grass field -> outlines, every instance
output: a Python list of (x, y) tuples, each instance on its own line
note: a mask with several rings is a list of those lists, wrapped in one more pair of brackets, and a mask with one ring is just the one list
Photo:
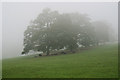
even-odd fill
[(30, 56), (28, 57), (24, 57), (8, 59), (4, 59), (3, 62), (3, 72), (2, 74), (3, 78), (117, 78), (118, 76), (118, 46), (116, 45), (105, 45), (107, 46), (98, 47), (93, 49), (87, 50), (73, 54), (68, 54), (56, 56), (51, 56), (35, 58)]
[(2, 77), (2, 60), (0, 60), (0, 80)]

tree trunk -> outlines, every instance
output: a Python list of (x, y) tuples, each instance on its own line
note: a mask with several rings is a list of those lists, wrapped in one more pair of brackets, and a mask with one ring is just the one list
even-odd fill
[(47, 50), (47, 54), (48, 56), (50, 52), (49, 49), (50, 47), (48, 45)]
[(73, 48), (74, 47), (70, 46), (70, 51), (73, 52)]

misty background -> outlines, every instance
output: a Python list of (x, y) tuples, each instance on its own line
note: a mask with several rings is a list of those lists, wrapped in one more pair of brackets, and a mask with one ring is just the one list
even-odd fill
[(0, 59), (2, 59), (2, 13), (1, 15), (2, 11), (2, 3), (0, 3), (0, 18), (1, 16), (0, 21), (0, 37), (1, 35), (0, 41), (0, 45), (1, 43), (0, 48)]
[(67, 13), (76, 12), (88, 14), (92, 21), (101, 20), (105, 21), (111, 25), (113, 29), (116, 33), (117, 35), (118, 31), (118, 3), (116, 2), (98, 2), (100, 3), (92, 2), (79, 2), (75, 3), (71, 2), (71, 3), (66, 2), (62, 3), (58, 2), (60, 3), (53, 2), (49, 3), (48, 2), (44, 3), (40, 2), (39, 3), (33, 2), (25, 2), (13, 3), (11, 2), (7, 3), (7, 2), (2, 4), (2, 23), (3, 27), (2, 32), (2, 52), (3, 58), (8, 58), (13, 57), (20, 56), (23, 48), (23, 44), (24, 32), (29, 24), (31, 20), (33, 20), (37, 17), (39, 13), (41, 13), (44, 8), (50, 8), (52, 10), (56, 10), (60, 12), (61, 13)]

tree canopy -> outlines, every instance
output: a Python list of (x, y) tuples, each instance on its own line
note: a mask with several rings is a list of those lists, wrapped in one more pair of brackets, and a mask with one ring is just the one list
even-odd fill
[[(48, 8), (45, 8), (42, 13), (40, 13), (36, 19), (32, 21), (31, 22), (29, 26), (27, 28), (24, 33), (24, 49), (23, 54), (25, 54), (29, 52), (29, 50), (40, 51), (41, 51), (49, 55), (50, 51), (54, 50), (67, 49), (71, 51), (80, 47), (86, 47), (98, 45), (98, 43), (103, 43), (109, 41), (108, 35), (109, 37), (108, 25), (105, 23), (98, 22), (92, 23), (90, 18), (88, 15), (77, 13), (65, 13), (61, 14), (57, 11), (52, 11)], [(102, 34), (101, 32), (102, 30)]]

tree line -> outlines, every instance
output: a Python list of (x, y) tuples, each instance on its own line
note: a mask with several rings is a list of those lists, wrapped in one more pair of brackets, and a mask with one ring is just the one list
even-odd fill
[(90, 17), (89, 16), (85, 14), (75, 13), (63, 13), (61, 14), (57, 11), (52, 11), (48, 8), (44, 9), (43, 9), (42, 13), (40, 13), (37, 17), (37, 18), (30, 22), (29, 26), (27, 28), (24, 33), (24, 48), (22, 54), (26, 54), (30, 51), (28, 50), (41, 51), (49, 56), (50, 51), (56, 50), (65, 49), (72, 51), (80, 47), (85, 47), (98, 46), (99, 44), (103, 44), (109, 41), (110, 41), (110, 34), (111, 34), (109, 29), (109, 25), (107, 23), (100, 21), (98, 21), (92, 22)]

